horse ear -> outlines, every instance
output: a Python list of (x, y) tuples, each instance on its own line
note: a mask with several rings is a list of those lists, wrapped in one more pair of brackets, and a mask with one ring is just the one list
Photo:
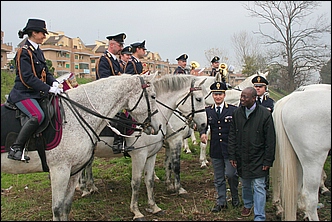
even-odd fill
[(199, 81), (198, 82), (198, 86), (200, 86), (204, 84), (207, 79), (208, 78), (205, 78)]

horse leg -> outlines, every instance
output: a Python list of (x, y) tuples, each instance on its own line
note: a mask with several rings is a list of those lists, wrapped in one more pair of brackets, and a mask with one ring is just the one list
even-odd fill
[(331, 196), (331, 193), (329, 189), (325, 186), (325, 182), (327, 178), (327, 175), (325, 171), (324, 170), (323, 168), (322, 171), (320, 186), (320, 194), (324, 195), (325, 196)]
[(172, 158), (171, 151), (172, 148), (168, 142), (165, 142), (165, 164), (164, 162), (165, 168), (165, 180), (166, 190), (172, 192), (174, 191), (174, 185), (171, 181), (172, 162)]
[(52, 194), (52, 203), (53, 221), (68, 221), (68, 217), (71, 210), (72, 203), (75, 190), (75, 186), (77, 185), (79, 176), (80, 176), (80, 172), (74, 176), (70, 177), (70, 168), (66, 166), (67, 167), (58, 167), (50, 168), (50, 174)]
[(184, 152), (188, 154), (192, 152), (191, 151), (189, 147), (188, 140), (190, 138), (186, 138), (185, 140), (184, 138)]
[(154, 187), (154, 181), (153, 174), (155, 166), (155, 162), (157, 154), (155, 154), (147, 158), (145, 165), (145, 174), (144, 172), (145, 177), (145, 181), (147, 192), (148, 198), (148, 202), (149, 208), (145, 210), (147, 211), (154, 214), (158, 214), (163, 212), (161, 208), (158, 207), (155, 201), (154, 196), (154, 191), (153, 193)]
[(194, 130), (191, 130), (191, 134), (190, 137), (193, 145), (197, 145), (196, 136)]
[(303, 202), (305, 206), (305, 218), (308, 217), (309, 221), (318, 221), (319, 219), (317, 212), (318, 196), (320, 183), (321, 179), (321, 175), (316, 173), (323, 169), (322, 168), (321, 164), (316, 164), (312, 161), (308, 162), (307, 161), (307, 166), (302, 166), (303, 170), (303, 182), (302, 193), (301, 197), (303, 198)]
[[(174, 173), (174, 190), (179, 194), (184, 194), (188, 192), (181, 186), (180, 181), (180, 171), (181, 165), (180, 167), (181, 153), (181, 149), (183, 140), (180, 137), (177, 142), (174, 145), (173, 143), (171, 144), (175, 147), (171, 149), (174, 151), (171, 153), (172, 159), (172, 169)], [(175, 142), (174, 139), (173, 142)]]
[(93, 176), (92, 167), (94, 157), (93, 159), (92, 157), (92, 159), (88, 165), (87, 165), (85, 169), (86, 173), (86, 186), (88, 189), (89, 194), (94, 193), (92, 192), (97, 192), (98, 190), (98, 189), (95, 185)]
[(147, 156), (147, 154), (135, 153), (134, 152), (130, 153), (132, 161), (132, 176), (131, 183), (132, 193), (130, 206), (130, 210), (134, 215), (133, 220), (139, 220), (143, 221), (145, 220), (144, 216), (140, 211), (138, 205), (139, 188), (140, 188), (144, 166), (146, 162)]
[[(205, 143), (200, 142), (200, 159), (199, 159), (201, 163), (201, 168), (206, 167), (207, 167), (208, 162), (206, 156), (206, 149), (208, 142), (207, 140), (207, 143), (203, 144)], [(210, 127), (208, 127), (207, 134), (208, 138), (210, 134)]]

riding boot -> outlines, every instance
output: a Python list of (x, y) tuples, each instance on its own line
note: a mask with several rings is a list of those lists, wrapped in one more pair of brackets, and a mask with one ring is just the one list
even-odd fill
[(24, 156), (24, 159), (22, 159), (23, 150), (25, 145), (25, 144), (33, 133), (37, 130), (39, 126), (38, 119), (35, 117), (31, 117), (23, 126), (20, 131), (14, 143), (10, 148), (10, 150), (8, 154), (8, 158), (11, 159), (21, 161), (21, 160), (30, 160), (30, 157), (26, 156)]
[(122, 149), (124, 148), (123, 145), (123, 137), (119, 135), (115, 134), (114, 136), (113, 147), (113, 152), (114, 154), (118, 154), (121, 153)]

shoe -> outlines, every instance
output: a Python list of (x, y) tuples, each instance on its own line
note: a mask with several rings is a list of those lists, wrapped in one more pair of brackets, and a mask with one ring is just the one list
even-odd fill
[(232, 198), (232, 206), (235, 207), (239, 207), (239, 203), (240, 204), (239, 200), (235, 199), (233, 200)]
[[(8, 158), (11, 159), (21, 161), (22, 155), (22, 150), (21, 152), (20, 148), (14, 148), (10, 147), (10, 150), (8, 154)], [(26, 156), (24, 156), (24, 159), (27, 161), (31, 160), (30, 159), (30, 157)]]
[(241, 216), (246, 217), (250, 216), (252, 211), (252, 206), (251, 208), (247, 208), (243, 207), (241, 214)]
[(220, 212), (222, 209), (227, 209), (227, 205), (216, 205), (212, 208), (211, 212), (216, 213)]

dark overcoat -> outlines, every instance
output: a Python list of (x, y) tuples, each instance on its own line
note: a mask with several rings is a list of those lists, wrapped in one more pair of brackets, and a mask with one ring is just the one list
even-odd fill
[(264, 177), (267, 175), (268, 171), (263, 171), (262, 166), (272, 166), (275, 158), (275, 152), (276, 138), (274, 125), (271, 112), (264, 107), (256, 104), (254, 111), (246, 119), (245, 107), (241, 106), (236, 109), (233, 114), (233, 119), (231, 123), (228, 144), (229, 160), (237, 160), (237, 169), (239, 176), (245, 179), (252, 179)]

